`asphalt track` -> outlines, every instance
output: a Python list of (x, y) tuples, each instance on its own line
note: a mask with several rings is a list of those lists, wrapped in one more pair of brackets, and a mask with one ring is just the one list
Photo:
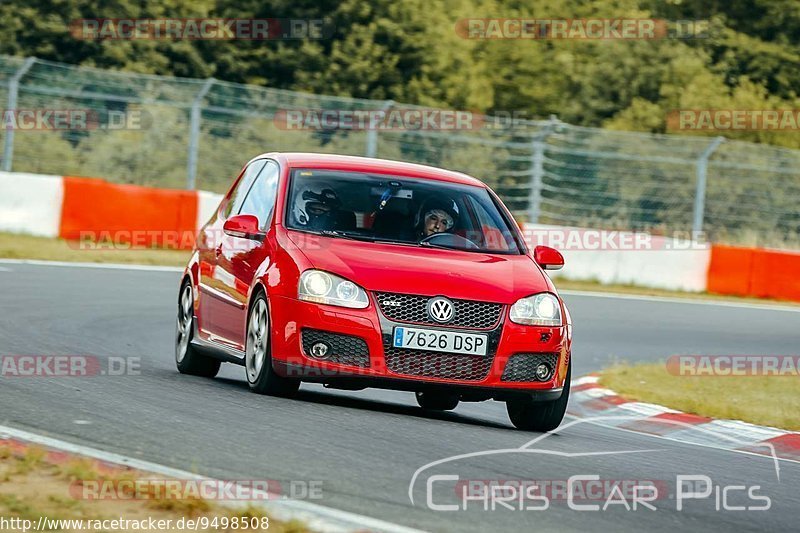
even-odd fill
[[(178, 375), (173, 362), (174, 309), (179, 276), (176, 272), (102, 269), (0, 263), (0, 355), (82, 355), (141, 358), (141, 375), (97, 376), (84, 378), (0, 377), (0, 420), (2, 424), (223, 479), (276, 479), (288, 488), (290, 480), (321, 481), (323, 497), (315, 503), (426, 530), (439, 531), (676, 531), (781, 531), (796, 530), (800, 496), (800, 464), (782, 461), (779, 480), (771, 459), (679, 443), (588, 424), (573, 425), (534, 445), (536, 452), (481, 455), (448, 462), (422, 472), (413, 487), (414, 505), (407, 496), (413, 473), (426, 464), (453, 456), (496, 449), (517, 448), (538, 435), (513, 431), (500, 403), (462, 404), (454, 413), (426, 414), (416, 407), (412, 394), (384, 391), (342, 392), (304, 385), (297, 399), (287, 400), (254, 395), (247, 390), (241, 367), (226, 365), (214, 380)], [(575, 326), (575, 376), (599, 369), (613, 359), (656, 360), (675, 353), (751, 354), (797, 354), (800, 313), (796, 311), (566, 294)], [(598, 512), (571, 510), (565, 501), (554, 499), (546, 510), (484, 510), (479, 502), (470, 502), (466, 511), (433, 511), (426, 502), (429, 474), (458, 475), (460, 479), (499, 480), (518, 479), (565, 480), (571, 476), (595, 474), (607, 480), (657, 480), (669, 487), (651, 509), (628, 510), (620, 504)], [(771, 498), (769, 511), (718, 510), (715, 498), (688, 501), (679, 513), (675, 496), (677, 475), (708, 475), (716, 485), (760, 486), (754, 493)], [(453, 483), (436, 482), (432, 491), (433, 504), (458, 503)], [(732, 492), (731, 505), (763, 505)], [(640, 453), (581, 455), (587, 453), (623, 451)]]

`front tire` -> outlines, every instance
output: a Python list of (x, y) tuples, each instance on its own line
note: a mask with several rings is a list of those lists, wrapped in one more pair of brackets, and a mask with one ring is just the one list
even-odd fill
[(245, 360), (245, 367), (247, 380), (251, 390), (256, 393), (277, 396), (290, 396), (296, 393), (300, 384), (300, 380), (282, 377), (275, 372), (272, 365), (270, 334), (270, 322), (268, 306), (264, 294), (259, 294), (252, 302), (248, 318)]
[(416, 399), (420, 407), (427, 410), (448, 411), (455, 409), (459, 403), (459, 396), (450, 394), (430, 392), (416, 392)]
[(514, 426), (519, 430), (545, 432), (554, 430), (560, 425), (565, 415), (570, 392), (571, 366), (570, 362), (562, 394), (559, 399), (548, 402), (534, 403), (531, 398), (527, 398), (507, 401), (506, 407), (509, 418)]
[(220, 369), (221, 361), (198, 353), (192, 342), (194, 331), (194, 307), (192, 286), (190, 282), (186, 281), (181, 288), (178, 305), (178, 312), (176, 330), (175, 355), (177, 369), (180, 373), (212, 378), (216, 376)]

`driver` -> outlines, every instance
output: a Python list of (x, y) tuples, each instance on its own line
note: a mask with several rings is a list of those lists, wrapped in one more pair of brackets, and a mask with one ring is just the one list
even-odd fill
[(433, 195), (425, 200), (418, 211), (415, 223), (415, 229), (419, 239), (424, 239), (438, 233), (448, 232), (452, 230), (458, 220), (459, 214), (459, 209), (456, 203), (449, 197), (438, 195)]
[(296, 194), (292, 213), (298, 225), (314, 230), (326, 230), (335, 229), (338, 211), (341, 206), (341, 202), (335, 190), (328, 183), (317, 183), (309, 186)]

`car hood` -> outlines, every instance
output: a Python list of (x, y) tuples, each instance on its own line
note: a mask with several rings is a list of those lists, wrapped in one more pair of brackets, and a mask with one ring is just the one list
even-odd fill
[[(337, 238), (320, 238), (318, 247), (314, 250), (304, 249), (304, 254), (314, 268), (327, 271), (349, 279), (370, 291), (394, 292), (428, 296), (443, 295), (458, 299), (466, 299), (511, 304), (520, 298), (552, 289), (542, 272), (528, 255), (506, 255), (356, 241)], [(290, 238), (299, 246), (300, 237), (289, 231)]]

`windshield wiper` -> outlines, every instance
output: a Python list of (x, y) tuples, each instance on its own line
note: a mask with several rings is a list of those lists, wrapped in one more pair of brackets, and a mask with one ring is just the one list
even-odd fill
[(318, 233), (324, 236), (369, 242), (384, 244), (392, 244), (410, 246), (418, 246), (418, 243), (414, 242), (400, 241), (385, 238), (366, 235), (335, 230), (323, 230)]
[(344, 232), (336, 230), (323, 230), (319, 233), (324, 236), (340, 238), (370, 242), (374, 242), (376, 239), (373, 237), (367, 235)]
[(419, 246), (424, 247), (431, 247), (441, 249), (454, 250), (469, 251), (465, 248), (457, 247), (453, 246), (449, 246), (441, 244), (435, 244), (428, 241), (418, 243)]

